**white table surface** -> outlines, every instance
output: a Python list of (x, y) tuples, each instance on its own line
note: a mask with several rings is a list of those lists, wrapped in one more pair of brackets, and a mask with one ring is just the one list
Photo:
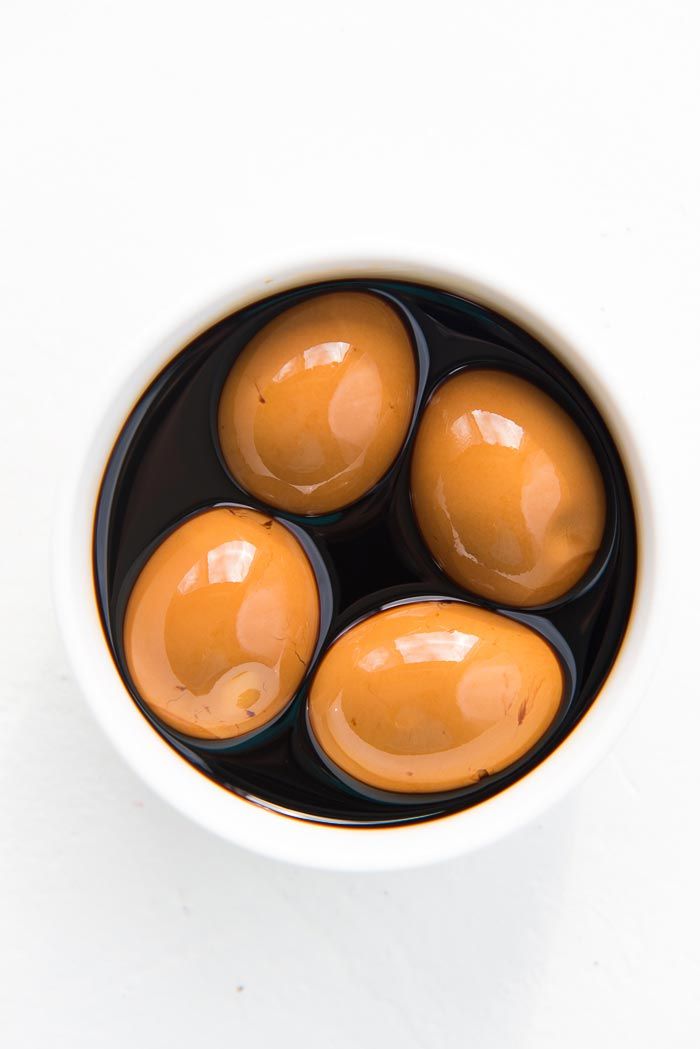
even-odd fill
[[(2, 508), (0, 574), (0, 1042), (4, 1049), (242, 1046), (333, 1047), (588, 1049), (592, 1046), (679, 1049), (699, 1045), (698, 817), (700, 715), (697, 662), (700, 231), (698, 128), (700, 9), (691, 2), (359, 3), (179, 3), (4, 0), (0, 13), (0, 356)], [(659, 469), (657, 497), (675, 528), (663, 554), (676, 599), (669, 647), (638, 714), (618, 746), (582, 787), (535, 825), (473, 857), (421, 871), (383, 876), (330, 875), (274, 864), (213, 839), (160, 802), (131, 774), (99, 731), (69, 676), (50, 608), (47, 572), (55, 487), (74, 427), (91, 396), (142, 331), (181, 303), (184, 311), (221, 289), (244, 260), (259, 273), (294, 257), (386, 246), (418, 258), (428, 251), (489, 275), (606, 356), (608, 373), (646, 411), (644, 440)]]

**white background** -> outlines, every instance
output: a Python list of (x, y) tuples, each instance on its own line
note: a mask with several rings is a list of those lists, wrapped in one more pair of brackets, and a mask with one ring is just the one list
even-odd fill
[[(0, 1041), (5, 1049), (231, 1046), (436, 1049), (691, 1047), (699, 1041), (698, 819), (700, 725), (697, 648), (700, 293), (699, 8), (691, 2), (381, 2), (178, 3), (3, 0), (0, 10), (0, 471), (2, 502), (0, 521)], [(656, 471), (656, 500), (672, 530), (664, 534), (663, 569), (675, 588), (669, 644), (638, 714), (614, 752), (579, 790), (540, 822), (477, 856), (414, 873), (365, 876), (314, 873), (265, 861), (211, 838), (154, 798), (123, 765), (94, 724), (69, 677), (50, 608), (47, 568), (55, 488), (74, 427), (90, 398), (148, 325), (210, 299), (245, 262), (252, 274), (274, 269), (277, 261), (388, 246), (395, 253), (444, 255), (506, 287), (604, 358), (619, 391), (639, 412), (641, 437)]]

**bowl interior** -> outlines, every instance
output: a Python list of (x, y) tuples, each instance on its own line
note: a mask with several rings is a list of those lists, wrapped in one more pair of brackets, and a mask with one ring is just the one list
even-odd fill
[(650, 652), (642, 643), (650, 601), (652, 545), (651, 513), (643, 463), (625, 421), (624, 406), (614, 400), (590, 358), (585, 364), (576, 349), (521, 306), (476, 282), (444, 271), (380, 260), (338, 262), (291, 271), (273, 282), (275, 292), (320, 280), (378, 275), (395, 280), (417, 281), (475, 300), (513, 319), (551, 349), (592, 396), (605, 418), (623, 460), (633, 490), (639, 545), (636, 596), (624, 644), (600, 695), (580, 723), (546, 759), (510, 786), (473, 807), (427, 823), (361, 828), (299, 821), (279, 807), (266, 809), (220, 787), (175, 753), (146, 721), (131, 700), (107, 648), (95, 596), (92, 569), (92, 527), (97, 495), (107, 459), (126, 417), (151, 379), (197, 334), (222, 317), (271, 292), (270, 285), (260, 280), (218, 299), (196, 317), (146, 345), (135, 366), (104, 401), (95, 404), (66, 489), (55, 537), (54, 578), (59, 617), (74, 671), (99, 720), (122, 754), (153, 788), (190, 817), (229, 840), (275, 857), (305, 864), (344, 869), (377, 869), (418, 865), (475, 848), (524, 823), (571, 786), (607, 748), (634, 706)]

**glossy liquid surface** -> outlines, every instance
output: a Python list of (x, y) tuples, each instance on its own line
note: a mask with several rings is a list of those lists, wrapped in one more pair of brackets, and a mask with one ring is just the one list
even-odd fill
[[(366, 825), (381, 825), (432, 818), (477, 803), (525, 774), (561, 741), (590, 706), (608, 674), (623, 638), (633, 599), (636, 558), (636, 536), (630, 494), (617, 451), (595, 408), (570, 374), (541, 344), (510, 322), (467, 300), (430, 288), (396, 282), (364, 280), (330, 282), (271, 297), (223, 320), (183, 349), (152, 384), (131, 413), (107, 465), (94, 525), (96, 590), (108, 639), (123, 678), (145, 715), (170, 744), (206, 775), (252, 801), (307, 819)], [(184, 739), (153, 716), (140, 699), (126, 665), (123, 630), (127, 600), (140, 571), (154, 547), (183, 517), (215, 504), (246, 504), (269, 515), (271, 510), (233, 483), (217, 441), (217, 413), (221, 391), (236, 357), (262, 327), (287, 308), (317, 294), (318, 290), (366, 290), (385, 297), (404, 318), (416, 353), (417, 411), (422, 409), (439, 383), (464, 365), (503, 369), (536, 384), (569, 413), (593, 450), (605, 484), (607, 515), (600, 551), (583, 579), (560, 601), (540, 612), (504, 612), (541, 633), (556, 650), (565, 674), (563, 706), (539, 744), (510, 767), (448, 796), (394, 798), (355, 790), (333, 775), (318, 755), (307, 728), (305, 694), (307, 682), (282, 718), (233, 750), (216, 741)], [(467, 593), (444, 576), (423, 542), (409, 498), (410, 453), (416, 432), (415, 414), (407, 440), (391, 470), (367, 496), (344, 511), (309, 520), (273, 512), (292, 523), (315, 569), (320, 596), (320, 642), (312, 658), (312, 671), (330, 639), (382, 605), (411, 597), (449, 597), (498, 611), (498, 604)]]

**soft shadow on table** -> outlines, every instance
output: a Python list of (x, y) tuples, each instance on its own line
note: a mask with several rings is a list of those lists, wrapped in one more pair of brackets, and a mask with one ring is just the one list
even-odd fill
[[(51, 703), (45, 703), (42, 732), (29, 738), (19, 731), (7, 750), (6, 776), (19, 788), (9, 821), (35, 820), (30, 857), (24, 857), (15, 885), (11, 866), (9, 891), (23, 909), (22, 934), (14, 939), (10, 962), (28, 993), (15, 1002), (16, 1046), (31, 1045), (31, 993), (39, 984), (61, 1032), (79, 1031), (111, 1047), (139, 1033), (139, 1045), (162, 1036), (156, 1022), (165, 1022), (171, 1047), (188, 1046), (195, 1037), (245, 1035), (247, 1047), (270, 1046), (283, 1035), (287, 1047), (462, 1046), (471, 1039), (481, 1048), (522, 1043), (539, 984), (546, 974), (549, 934), (557, 922), (575, 821), (575, 804), (566, 801), (540, 822), (479, 854), (427, 869), (386, 875), (340, 875), (295, 868), (250, 855), (198, 829), (152, 795), (121, 762), (90, 717), (56, 651), (46, 672), (52, 678)], [(104, 1041), (104, 1013), (110, 1016), (110, 1036)]]

